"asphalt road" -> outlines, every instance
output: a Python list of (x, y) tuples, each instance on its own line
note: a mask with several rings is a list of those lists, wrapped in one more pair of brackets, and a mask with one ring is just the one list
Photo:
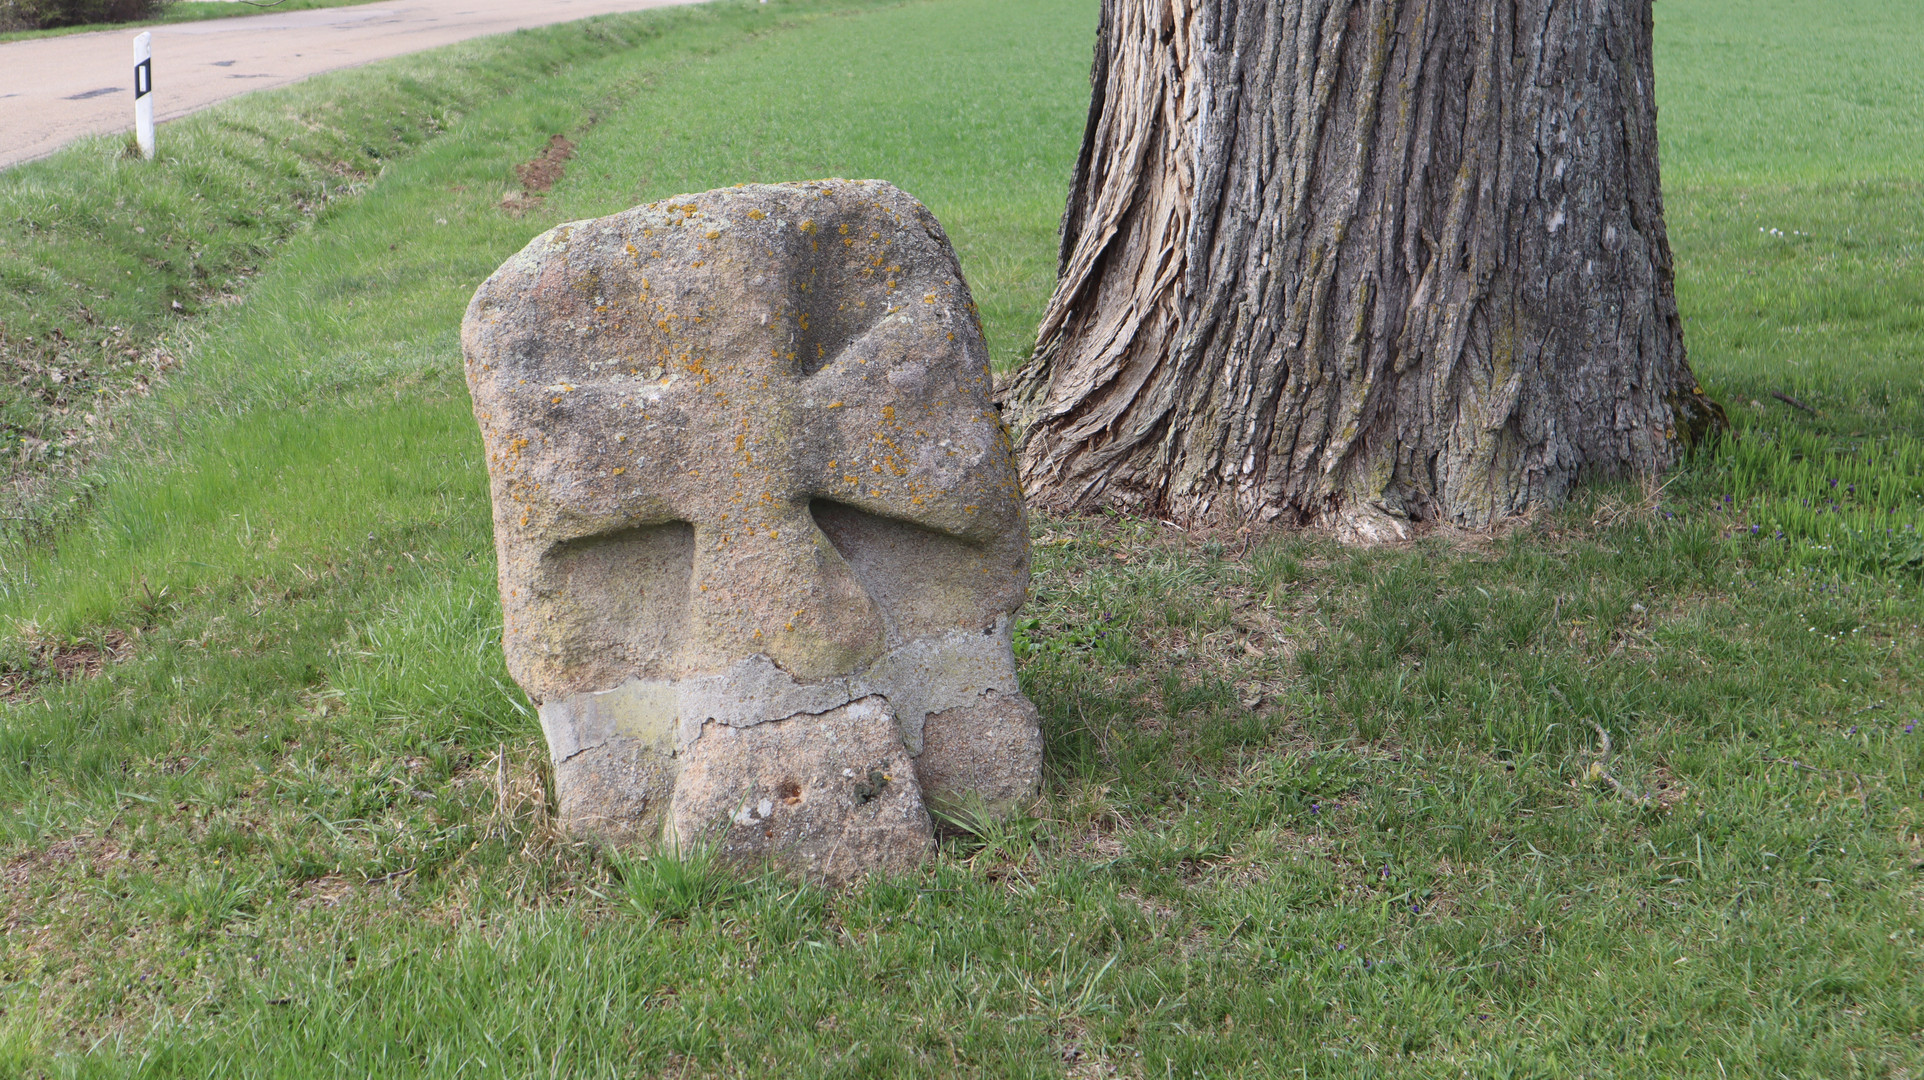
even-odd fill
[[(238, 94), (292, 83), (318, 73), (424, 50), (466, 39), (605, 14), (694, 2), (698, 0), (397, 0), (393, 2), (152, 26), (155, 114), (158, 121), (177, 118)], [(107, 31), (0, 44), (0, 169), (47, 155), (79, 136), (132, 130), (132, 41), (138, 31)]]

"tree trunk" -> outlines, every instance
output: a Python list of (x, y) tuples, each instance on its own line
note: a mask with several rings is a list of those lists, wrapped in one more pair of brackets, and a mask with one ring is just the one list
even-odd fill
[(1560, 500), (1577, 478), (1661, 471), (1723, 417), (1698, 387), (1686, 361), (1659, 192), (1649, 0), (1103, 0), (1088, 125), (1063, 220), (1058, 286), (1039, 329), (1037, 351), (1006, 389), (1031, 500), (1053, 509), (1125, 508), (1190, 523), (1325, 522), (1358, 541), (1404, 535), (1409, 521), (1442, 520), (1475, 527)]

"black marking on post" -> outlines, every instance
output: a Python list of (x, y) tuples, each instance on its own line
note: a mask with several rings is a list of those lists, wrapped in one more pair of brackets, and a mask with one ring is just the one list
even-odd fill
[(134, 66), (134, 95), (136, 99), (151, 93), (151, 59), (141, 61)]

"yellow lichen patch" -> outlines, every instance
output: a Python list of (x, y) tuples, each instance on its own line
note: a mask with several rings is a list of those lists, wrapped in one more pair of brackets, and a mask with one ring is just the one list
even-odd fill
[(799, 226), (799, 231), (806, 235), (815, 233), (817, 227), (813, 219), (804, 219)]
[(717, 230), (711, 230), (704, 234), (706, 240), (713, 240), (717, 239), (721, 236), (721, 232)]
[(758, 209), (749, 210), (748, 217), (752, 220), (761, 220), (765, 218), (764, 212)]

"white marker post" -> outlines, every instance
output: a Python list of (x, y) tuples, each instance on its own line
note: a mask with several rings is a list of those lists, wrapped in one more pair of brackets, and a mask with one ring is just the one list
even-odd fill
[(136, 139), (142, 158), (152, 160), (156, 151), (152, 90), (151, 37), (150, 32), (143, 32), (134, 39), (134, 82)]

